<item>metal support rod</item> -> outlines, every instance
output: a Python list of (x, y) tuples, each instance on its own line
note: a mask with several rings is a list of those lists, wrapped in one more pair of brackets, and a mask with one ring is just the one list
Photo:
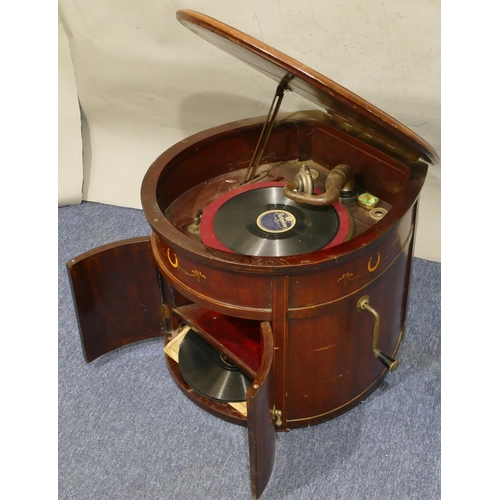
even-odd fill
[(251, 180), (255, 177), (255, 172), (260, 163), (264, 149), (268, 140), (284, 96), (285, 87), (280, 84), (277, 88), (276, 92), (260, 136), (252, 158), (248, 167), (246, 175), (243, 183), (249, 182)]

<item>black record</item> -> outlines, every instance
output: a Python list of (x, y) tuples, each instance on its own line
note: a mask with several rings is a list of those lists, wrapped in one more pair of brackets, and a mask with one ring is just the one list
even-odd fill
[(225, 202), (216, 213), (213, 222), (214, 234), (228, 249), (241, 254), (256, 256), (287, 256), (316, 251), (328, 245), (337, 234), (340, 224), (338, 213), (333, 206), (316, 206), (294, 202), (286, 197), (282, 188), (273, 186), (245, 191)]
[(246, 393), (251, 384), (251, 380), (247, 377), (221, 353), (214, 348), (192, 330), (188, 331), (182, 342), (179, 351), (179, 366), (181, 374), (190, 387), (200, 394), (211, 399), (224, 402), (242, 402), (246, 400)]

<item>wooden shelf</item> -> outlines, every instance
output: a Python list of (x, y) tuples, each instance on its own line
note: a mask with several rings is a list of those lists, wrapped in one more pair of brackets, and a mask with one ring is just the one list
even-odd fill
[(260, 321), (242, 319), (224, 315), (214, 311), (200, 307), (196, 303), (175, 308), (174, 312), (188, 325), (216, 349), (224, 354), (248, 376), (253, 380), (256, 376), (260, 365), (262, 354), (260, 340)]

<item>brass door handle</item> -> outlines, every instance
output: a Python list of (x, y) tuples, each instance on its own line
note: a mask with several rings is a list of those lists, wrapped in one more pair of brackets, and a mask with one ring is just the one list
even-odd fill
[(399, 365), (399, 361), (398, 361), (384, 353), (378, 349), (378, 338), (380, 323), (380, 316), (374, 308), (370, 306), (369, 301), (369, 296), (365, 295), (358, 300), (357, 304), (357, 308), (358, 312), (365, 310), (369, 312), (373, 315), (374, 319), (374, 327), (372, 345), (372, 349), (374, 354), (376, 358), (380, 360), (383, 365), (391, 372), (395, 371)]

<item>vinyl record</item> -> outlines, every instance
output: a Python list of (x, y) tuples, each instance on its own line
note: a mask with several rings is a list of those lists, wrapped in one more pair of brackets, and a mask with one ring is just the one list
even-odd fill
[(179, 366), (181, 374), (190, 387), (203, 396), (214, 400), (226, 402), (242, 402), (246, 400), (246, 393), (251, 384), (251, 380), (247, 377), (221, 353), (214, 348), (191, 329), (186, 335), (180, 347), (179, 354)]
[(345, 240), (349, 232), (350, 219), (346, 209), (340, 204), (324, 206), (315, 206), (296, 202), (287, 198), (283, 191), (283, 184), (265, 183), (241, 187), (222, 196), (205, 209), (200, 230), (203, 243), (214, 248), (252, 256), (287, 256), (308, 253), (340, 243)]

